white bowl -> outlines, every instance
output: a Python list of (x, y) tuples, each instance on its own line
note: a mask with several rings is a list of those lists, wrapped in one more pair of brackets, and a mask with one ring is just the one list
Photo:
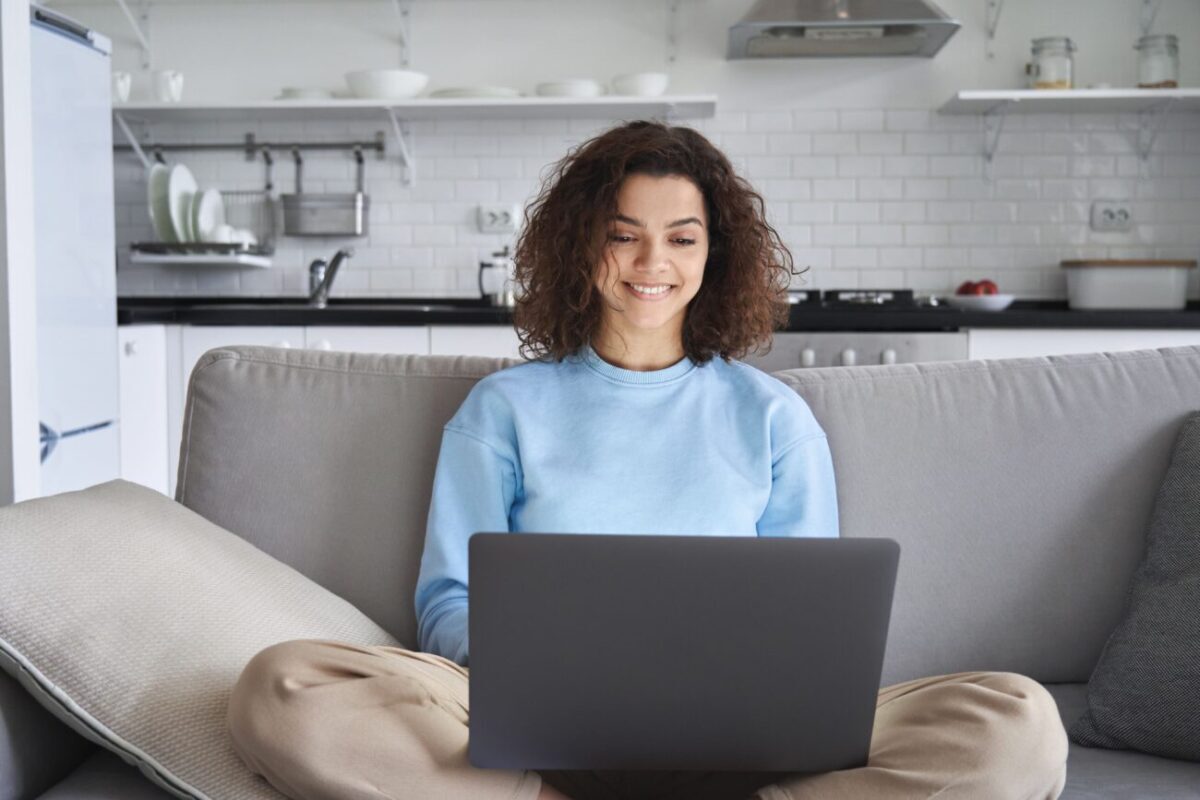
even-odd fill
[(643, 72), (615, 76), (612, 80), (613, 93), (618, 95), (639, 96), (657, 96), (663, 94), (669, 83), (669, 75), (661, 72)]
[(588, 79), (571, 79), (567, 80), (540, 83), (535, 87), (536, 94), (540, 96), (585, 97), (601, 96), (604, 92), (604, 87), (596, 81)]
[(946, 296), (947, 302), (954, 307), (966, 310), (979, 311), (997, 311), (1005, 309), (1013, 302), (1015, 295), (1009, 294), (975, 295), (959, 295), (955, 294)]
[(353, 95), (360, 98), (381, 99), (399, 99), (415, 97), (425, 86), (430, 78), (427, 74), (409, 70), (395, 69), (379, 69), (354, 71), (346, 73), (346, 81)]

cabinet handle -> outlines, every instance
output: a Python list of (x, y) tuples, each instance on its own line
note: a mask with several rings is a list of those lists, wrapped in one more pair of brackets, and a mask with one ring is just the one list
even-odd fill
[(841, 363), (845, 366), (854, 366), (857, 362), (857, 356), (856, 351), (852, 348), (845, 348), (841, 354)]
[(895, 349), (889, 348), (883, 351), (881, 355), (881, 364), (896, 364), (897, 356)]
[(806, 347), (801, 351), (800, 362), (802, 367), (813, 367), (816, 362), (815, 352), (812, 348)]
[(124, 354), (128, 356), (132, 356), (137, 354), (137, 350), (136, 341), (128, 341), (124, 343), (123, 350)]
[(315, 345), (315, 349), (319, 350), (328, 351), (332, 350), (332, 346), (331, 342), (327, 339), (320, 339)]
[(282, 348), (291, 348), (291, 343), (286, 340), (282, 340), (275, 343), (274, 346)]

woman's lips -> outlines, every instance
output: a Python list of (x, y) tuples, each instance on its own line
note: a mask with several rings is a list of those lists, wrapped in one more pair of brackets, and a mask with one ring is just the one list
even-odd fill
[(634, 288), (632, 284), (624, 281), (624, 284), (631, 295), (640, 300), (651, 302), (662, 300), (671, 295), (676, 287), (672, 285), (664, 291), (653, 294), (645, 294)]

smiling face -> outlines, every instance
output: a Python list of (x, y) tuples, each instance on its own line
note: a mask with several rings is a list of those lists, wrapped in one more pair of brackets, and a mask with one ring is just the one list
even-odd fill
[(624, 180), (617, 195), (617, 215), (609, 224), (603, 263), (597, 271), (596, 283), (604, 302), (600, 339), (609, 346), (649, 354), (682, 353), (682, 332), (687, 306), (700, 289), (709, 249), (708, 224), (702, 191), (688, 178), (675, 175), (657, 177), (634, 173)]

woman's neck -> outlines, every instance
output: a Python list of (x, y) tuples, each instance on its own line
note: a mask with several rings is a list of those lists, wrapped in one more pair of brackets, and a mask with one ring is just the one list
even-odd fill
[(601, 332), (591, 343), (593, 349), (603, 360), (620, 368), (636, 371), (653, 371), (667, 368), (679, 362), (686, 354), (679, 338), (641, 337), (625, 333), (623, 338)]

